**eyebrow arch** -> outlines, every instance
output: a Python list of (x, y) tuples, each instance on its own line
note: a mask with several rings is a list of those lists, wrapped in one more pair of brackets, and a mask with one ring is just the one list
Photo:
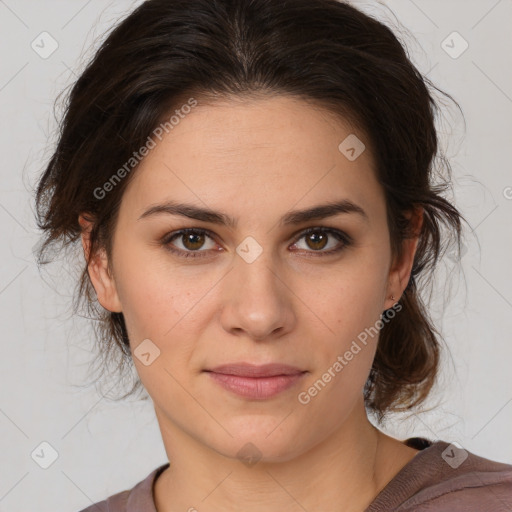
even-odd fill
[[(225, 214), (211, 210), (212, 209), (198, 207), (190, 204), (183, 204), (172, 201), (168, 201), (164, 203), (151, 206), (141, 214), (138, 220), (162, 213), (173, 215), (177, 215), (201, 221), (221, 225), (225, 225), (231, 228), (237, 227), (237, 220)], [(307, 209), (288, 212), (281, 219), (279, 225), (283, 226), (288, 225), (295, 225), (312, 220), (317, 220), (335, 216), (339, 214), (347, 214), (351, 213), (359, 215), (367, 222), (369, 221), (368, 215), (360, 206), (349, 200), (344, 199), (342, 200), (312, 207)]]

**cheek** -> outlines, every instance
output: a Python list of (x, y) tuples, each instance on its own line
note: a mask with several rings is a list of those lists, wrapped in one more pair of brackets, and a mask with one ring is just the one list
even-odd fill
[(329, 330), (322, 327), (322, 332), (327, 333), (325, 337), (319, 336), (315, 348), (315, 357), (318, 361), (317, 372), (312, 382), (320, 381), (317, 387), (322, 390), (324, 384), (327, 391), (319, 402), (327, 407), (331, 400), (339, 404), (352, 402), (359, 394), (368, 376), (374, 358), (381, 325), (379, 321), (382, 313), (382, 298), (385, 292), (386, 280), (386, 270), (381, 259), (372, 254), (367, 257), (355, 257), (349, 261), (345, 260), (336, 271), (331, 272), (328, 279), (320, 281), (319, 293), (310, 295), (312, 307)]
[(325, 276), (317, 290), (316, 294), (310, 294), (311, 299), (321, 313), (321, 317), (334, 332), (343, 332), (345, 340), (347, 335), (356, 336), (361, 330), (374, 324), (381, 316), (387, 281), (387, 273), (382, 261), (377, 258), (370, 259), (354, 255), (351, 260), (340, 263), (339, 267)]
[[(118, 259), (116, 269), (116, 282), (128, 333), (134, 361), (141, 379), (150, 389), (156, 378), (168, 383), (169, 375), (163, 370), (166, 368), (181, 381), (188, 377), (186, 374), (201, 332), (206, 328), (219, 304), (219, 300), (212, 292), (212, 288), (222, 275), (215, 272), (205, 273), (200, 266), (185, 266), (171, 265), (166, 257), (154, 250), (134, 247), (132, 251), (127, 251)], [(136, 350), (144, 340), (150, 340), (153, 345), (149, 345), (159, 356), (150, 367), (145, 367), (137, 357), (143, 346)]]
[(303, 390), (305, 401), (311, 400), (313, 410), (334, 422), (342, 420), (360, 398), (373, 363), (380, 332), (381, 303), (375, 297), (380, 295), (380, 284), (379, 275), (367, 272), (358, 276), (352, 273), (350, 278), (330, 282), (338, 286), (335, 292), (331, 291), (322, 298), (322, 315), (330, 329), (328, 336), (317, 337), (317, 341), (314, 345), (314, 358), (317, 362), (316, 370)]
[(165, 262), (160, 257), (156, 258), (154, 248), (152, 252), (139, 248), (134, 243), (132, 248), (125, 244), (126, 249), (118, 257), (116, 261), (116, 286), (123, 310), (125, 320), (132, 345), (136, 346), (144, 339), (149, 338), (159, 345), (163, 339), (172, 335), (174, 326), (190, 311), (197, 300), (191, 291), (189, 284), (186, 280), (176, 278), (176, 273), (170, 268), (165, 268)]

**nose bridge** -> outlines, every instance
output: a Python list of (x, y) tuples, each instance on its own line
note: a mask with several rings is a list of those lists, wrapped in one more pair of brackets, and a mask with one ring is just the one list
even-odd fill
[(235, 259), (234, 278), (238, 280), (243, 285), (243, 289), (250, 293), (257, 294), (261, 293), (268, 294), (267, 300), (274, 300), (279, 292), (276, 287), (275, 281), (280, 279), (276, 278), (277, 271), (274, 257), (271, 249), (260, 244), (253, 236), (247, 236), (236, 248), (237, 257)]

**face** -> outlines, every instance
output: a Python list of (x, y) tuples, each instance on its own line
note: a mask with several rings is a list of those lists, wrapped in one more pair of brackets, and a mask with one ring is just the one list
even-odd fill
[[(362, 393), (374, 356), (378, 335), (373, 334), (384, 309), (392, 307), (407, 284), (415, 245), (406, 246), (405, 257), (399, 264), (392, 263), (384, 194), (376, 178), (369, 146), (357, 157), (341, 143), (351, 134), (365, 143), (364, 136), (342, 121), (298, 99), (277, 97), (197, 106), (152, 148), (135, 172), (123, 196), (114, 238), (112, 258), (113, 276), (107, 275), (102, 261), (91, 267), (91, 276), (101, 304), (111, 311), (123, 311), (138, 375), (152, 399), (162, 431), (171, 438), (184, 437), (233, 458), (246, 443), (252, 443), (267, 461), (285, 460), (300, 455), (343, 426), (363, 398)], [(296, 374), (283, 376), (288, 371), (274, 367), (273, 376), (253, 377), (227, 375), (233, 368), (212, 372), (216, 367), (243, 363), (290, 365)], [(337, 208), (301, 215), (304, 210), (338, 204)]]

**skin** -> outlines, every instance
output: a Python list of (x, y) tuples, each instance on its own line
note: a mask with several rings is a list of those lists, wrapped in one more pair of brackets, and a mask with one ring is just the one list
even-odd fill
[[(110, 274), (106, 254), (100, 250), (89, 263), (89, 274), (102, 307), (124, 314), (133, 352), (142, 341), (148, 338), (161, 353), (148, 367), (134, 356), (137, 372), (153, 402), (170, 466), (155, 483), (154, 494), (158, 512), (193, 511), (340, 511), (361, 511), (417, 452), (371, 425), (365, 412), (362, 392), (375, 354), (377, 336), (370, 338), (366, 346), (305, 406), (296, 397), (318, 380), (366, 327), (374, 326), (383, 311), (397, 303), (408, 282), (418, 238), (405, 240), (402, 260), (392, 261), (383, 191), (376, 179), (368, 140), (365, 152), (351, 162), (337, 148), (350, 133), (365, 137), (345, 122), (302, 100), (276, 96), (243, 101), (228, 100), (211, 104), (199, 104), (152, 149), (137, 169), (123, 196), (114, 237)], [(309, 371), (297, 385), (267, 400), (244, 399), (217, 385), (203, 369), (240, 360), (256, 363), (281, 362)], [(235, 228), (163, 213), (138, 219), (147, 208), (170, 199), (222, 212), (238, 220)], [(347, 198), (363, 208), (369, 220), (351, 212), (287, 227), (278, 224), (285, 213)], [(158, 241), (166, 234), (185, 228), (204, 228), (214, 233), (200, 244), (177, 236), (170, 245), (185, 252), (203, 251), (204, 258), (185, 258), (171, 253)], [(331, 234), (325, 245), (300, 234), (310, 227), (337, 229), (350, 235), (354, 241), (346, 247)], [(249, 264), (235, 250), (250, 235), (263, 248), (260, 256)], [(247, 442), (257, 447), (260, 460), (252, 466), (242, 463), (237, 453)], [(88, 256), (88, 222), (81, 216), (84, 252)], [(339, 253), (321, 255), (334, 247), (343, 247)], [(421, 214), (412, 219), (420, 227)]]

